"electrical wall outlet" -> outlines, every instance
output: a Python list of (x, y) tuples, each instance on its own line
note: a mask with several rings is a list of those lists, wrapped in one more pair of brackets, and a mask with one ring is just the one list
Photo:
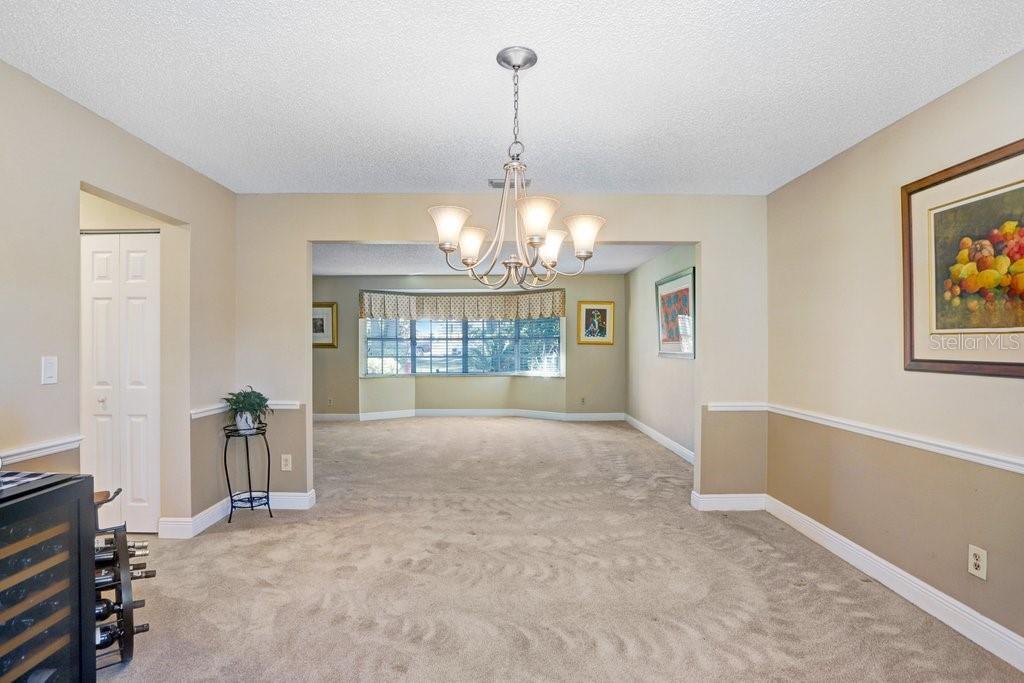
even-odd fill
[(586, 399), (585, 397), (581, 397), (580, 400), (580, 405), (585, 405), (586, 403)]
[(332, 398), (328, 398), (327, 402), (328, 406), (333, 406), (334, 404), (334, 399)]
[(987, 580), (987, 551), (974, 545), (968, 545), (968, 572), (983, 580)]
[(281, 471), (292, 471), (292, 454), (281, 454)]

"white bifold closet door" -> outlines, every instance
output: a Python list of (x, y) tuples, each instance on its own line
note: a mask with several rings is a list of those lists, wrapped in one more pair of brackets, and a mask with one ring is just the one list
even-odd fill
[(118, 499), (100, 508), (100, 526), (109, 526), (125, 521), (129, 532), (158, 532), (160, 475), (160, 278), (159, 234), (83, 234), (81, 256), (81, 420), (82, 425), (81, 470), (94, 476), (96, 490), (124, 490)]

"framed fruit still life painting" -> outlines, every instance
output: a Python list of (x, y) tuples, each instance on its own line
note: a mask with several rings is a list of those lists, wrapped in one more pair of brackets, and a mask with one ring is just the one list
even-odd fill
[(691, 359), (695, 358), (695, 328), (696, 324), (695, 295), (695, 268), (689, 268), (661, 279), (655, 283), (658, 324), (658, 354), (664, 356)]
[(901, 193), (904, 271), (904, 365), (907, 370), (1024, 378), (1024, 139), (903, 186)]

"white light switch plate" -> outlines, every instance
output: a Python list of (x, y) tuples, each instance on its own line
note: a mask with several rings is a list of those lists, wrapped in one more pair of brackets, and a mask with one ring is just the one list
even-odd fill
[(45, 385), (58, 383), (58, 361), (57, 356), (42, 356), (41, 361), (41, 384)]

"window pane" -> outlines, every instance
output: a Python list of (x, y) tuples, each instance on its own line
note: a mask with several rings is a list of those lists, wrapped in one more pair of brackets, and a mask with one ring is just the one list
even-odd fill
[[(457, 320), (365, 320), (366, 338), (365, 352), (367, 375), (412, 373), (411, 355), (416, 354), (416, 373), (507, 373), (556, 374), (560, 372), (560, 318), (547, 318), (534, 320), (510, 321), (478, 320), (465, 322)], [(409, 340), (415, 332), (415, 345)], [(463, 343), (464, 334), (469, 338)]]

